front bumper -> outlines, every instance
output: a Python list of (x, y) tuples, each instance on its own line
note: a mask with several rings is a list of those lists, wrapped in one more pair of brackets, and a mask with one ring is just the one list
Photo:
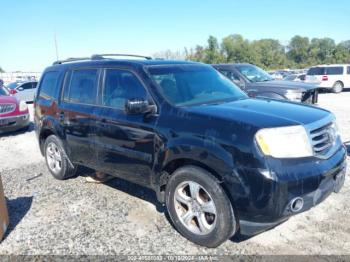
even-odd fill
[[(270, 168), (270, 176), (260, 170), (256, 170), (254, 175), (255, 183), (250, 189), (250, 198), (244, 202), (249, 205), (245, 207), (237, 205), (240, 221), (240, 230), (242, 235), (253, 235), (259, 233), (275, 226), (283, 222), (293, 215), (306, 211), (325, 200), (332, 192), (339, 192), (344, 183), (346, 170), (346, 149), (342, 146), (332, 157), (326, 160), (289, 160), (284, 161), (273, 159), (268, 160)], [(301, 198), (303, 202), (303, 207), (297, 211), (293, 211), (291, 207), (292, 201), (297, 198)], [(247, 176), (243, 179), (247, 180)]]
[(0, 134), (15, 131), (25, 127), (29, 125), (30, 120), (29, 119), (29, 114), (27, 113), (28, 114), (16, 115), (18, 116), (4, 117), (0, 117)]

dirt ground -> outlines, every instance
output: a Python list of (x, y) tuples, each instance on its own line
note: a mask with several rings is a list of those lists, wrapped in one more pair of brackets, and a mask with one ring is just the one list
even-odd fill
[[(331, 255), (350, 254), (350, 180), (348, 171), (345, 185), (339, 194), (333, 194), (318, 206), (305, 213), (297, 215), (278, 227), (246, 240), (232, 239), (215, 249), (204, 248), (191, 243), (179, 235), (169, 223), (164, 207), (157, 203), (155, 194), (149, 190), (127, 182), (116, 179), (105, 185), (86, 184), (84, 178), (89, 171), (81, 171), (80, 176), (63, 182), (53, 179), (47, 170), (44, 160), (39, 151), (33, 128), (28, 131), (0, 137), (0, 171), (8, 201), (11, 224), (6, 237), (0, 245), (0, 254), (47, 254), (74, 255), (78, 254), (99, 255), (152, 255), (156, 254), (193, 255), (197, 254), (204, 255), (244, 255), (249, 254), (262, 255), (266, 254), (273, 255), (283, 254), (296, 255), (316, 254)], [(336, 115), (344, 142), (350, 140), (350, 91), (339, 94), (320, 94), (319, 106), (333, 111)]]

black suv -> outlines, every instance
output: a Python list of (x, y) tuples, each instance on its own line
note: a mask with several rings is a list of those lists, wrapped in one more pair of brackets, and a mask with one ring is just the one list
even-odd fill
[(265, 97), (274, 99), (287, 100), (295, 102), (301, 102), (311, 104), (316, 104), (318, 101), (318, 87), (314, 84), (310, 84), (299, 82), (273, 79), (269, 74), (257, 66), (249, 64), (217, 64), (213, 66), (237, 85), (251, 97)]
[(252, 235), (277, 225), (293, 215), (309, 209), (323, 200), (333, 191), (338, 192), (343, 185), (345, 177), (346, 151), (337, 132), (334, 116), (330, 112), (310, 106), (268, 99), (251, 99), (229, 80), (209, 65), (191, 62), (144, 59), (115, 59), (110, 55), (95, 55), (90, 58), (72, 59), (56, 62), (45, 70), (39, 84), (38, 93), (35, 100), (35, 117), (36, 131), (41, 151), (45, 157), (48, 168), (55, 178), (64, 179), (74, 176), (77, 166), (81, 165), (149, 187), (155, 191), (160, 202), (165, 203), (174, 226), (183, 236), (200, 245), (215, 247), (238, 232), (247, 235)]

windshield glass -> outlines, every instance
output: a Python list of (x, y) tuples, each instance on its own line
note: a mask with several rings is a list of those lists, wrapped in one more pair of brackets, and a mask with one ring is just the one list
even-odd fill
[(0, 96), (4, 96), (9, 94), (7, 92), (6, 89), (4, 87), (0, 87)]
[(14, 89), (21, 83), (15, 82), (11, 82), (13, 83), (9, 83), (9, 84), (5, 86), (10, 89)]
[(224, 76), (211, 67), (203, 65), (169, 65), (165, 66), (154, 66), (148, 67), (148, 71), (153, 79), (158, 85), (163, 96), (172, 104), (178, 106), (188, 106), (206, 104), (210, 104), (247, 98), (247, 97), (240, 89)]
[(252, 65), (237, 65), (236, 67), (240, 73), (244, 75), (249, 81), (254, 82), (261, 82), (274, 80), (274, 78), (272, 77), (266, 72), (260, 68), (256, 66)]

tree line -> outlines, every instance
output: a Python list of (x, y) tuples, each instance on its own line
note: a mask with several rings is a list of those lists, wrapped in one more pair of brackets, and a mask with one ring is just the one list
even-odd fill
[(194, 48), (188, 49), (186, 47), (182, 56), (177, 52), (166, 51), (158, 54), (165, 54), (166, 58), (185, 58), (186, 60), (197, 61), (207, 63), (251, 63), (268, 70), (288, 68), (305, 68), (319, 64), (350, 63), (350, 40), (336, 44), (334, 40), (330, 38), (310, 38), (297, 35), (291, 38), (288, 45), (282, 45), (279, 40), (273, 39), (263, 39), (250, 41), (246, 39), (241, 35), (237, 34), (233, 34), (223, 38), (220, 43), (215, 36), (209, 36), (208, 40), (206, 45), (198, 45)]

